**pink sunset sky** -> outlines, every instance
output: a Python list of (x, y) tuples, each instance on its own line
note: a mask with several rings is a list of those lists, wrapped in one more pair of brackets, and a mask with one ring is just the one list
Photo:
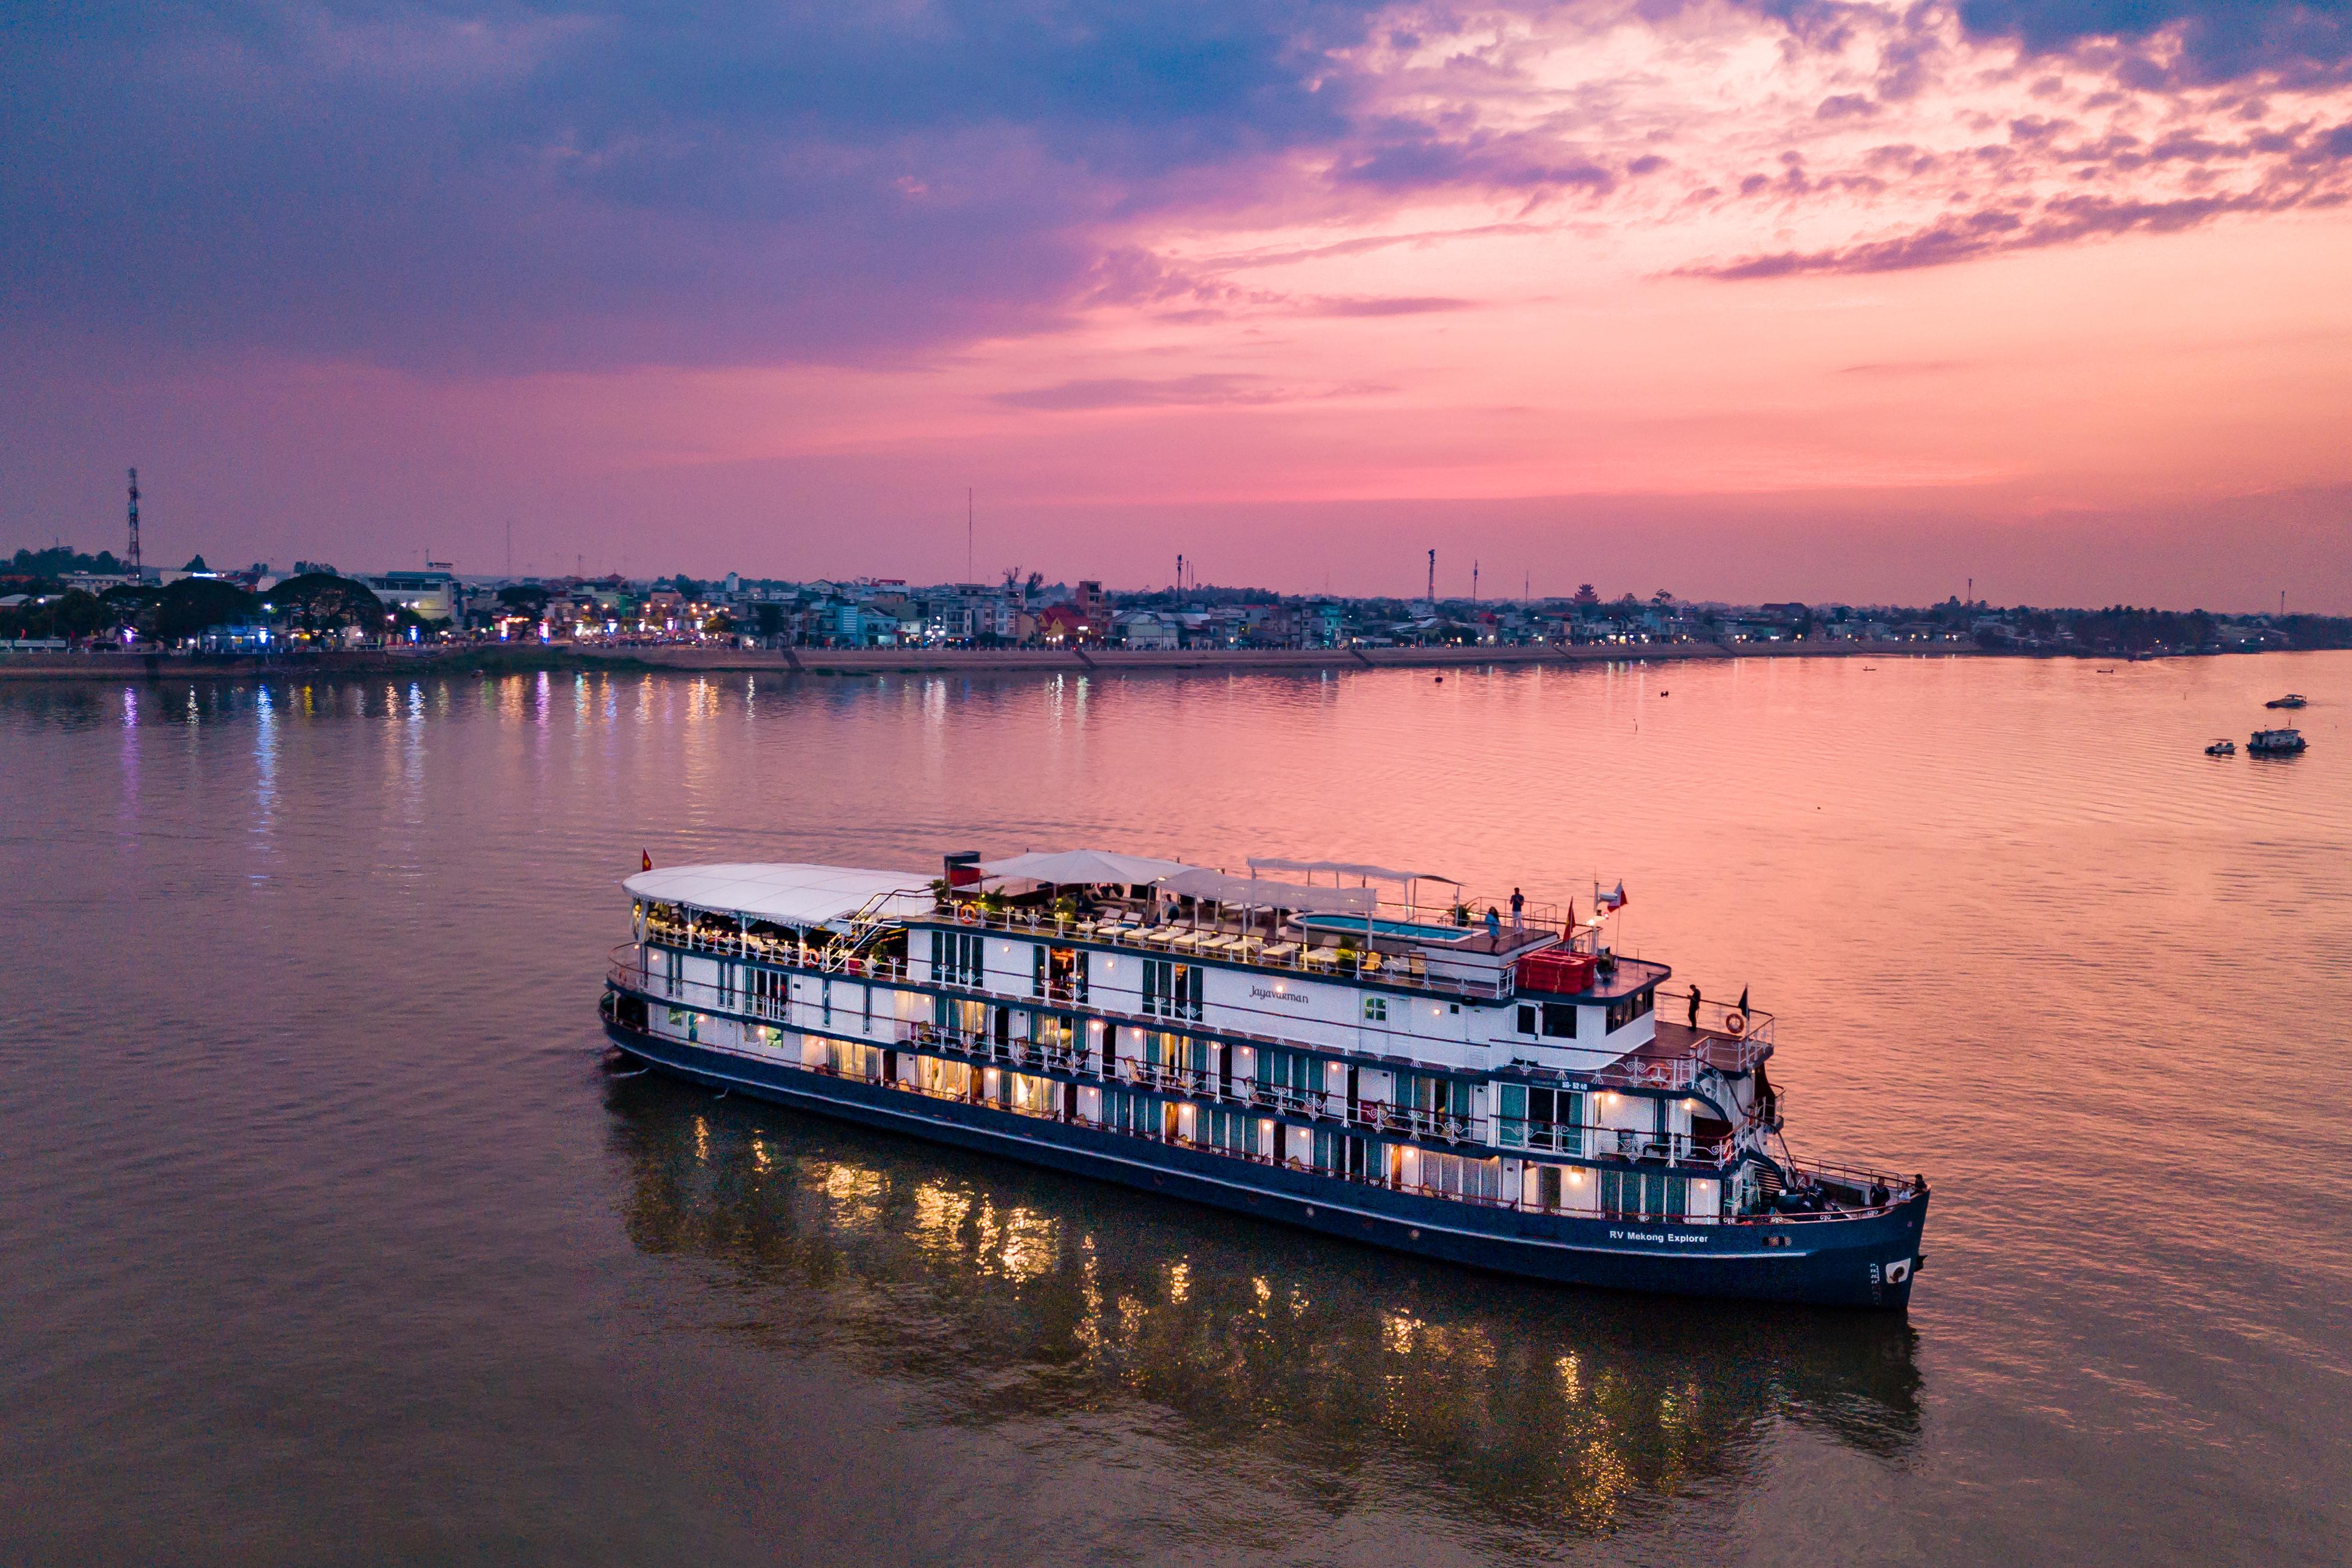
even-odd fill
[(140, 465), (151, 559), (330, 559), (350, 570), (450, 558), (469, 572), (514, 570), (957, 578), (965, 574), (965, 488), (978, 492), (974, 564), (1135, 586), (1169, 580), (1181, 550), (1208, 581), (1357, 593), (1416, 591), (1432, 545), (1445, 592), (1572, 591), (1913, 601), (1975, 589), (1994, 601), (2352, 611), (2352, 33), (2346, 5), (2139, 0), (1410, 6), (1272, 3), (752, 5), (297, 4), (170, 13), (102, 4), (30, 21), (0, 73), (6, 348), (0, 543), (120, 547), (122, 467)]

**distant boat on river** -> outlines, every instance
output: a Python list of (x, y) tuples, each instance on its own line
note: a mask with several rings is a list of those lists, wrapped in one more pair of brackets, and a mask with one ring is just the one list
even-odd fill
[(2307, 743), (2296, 728), (2289, 727), (2254, 731), (2246, 747), (2251, 756), (2288, 756), (2298, 755), (2306, 749)]
[(2300, 694), (2290, 693), (2265, 704), (2266, 708), (2274, 709), (2300, 709), (2307, 706), (2307, 699)]

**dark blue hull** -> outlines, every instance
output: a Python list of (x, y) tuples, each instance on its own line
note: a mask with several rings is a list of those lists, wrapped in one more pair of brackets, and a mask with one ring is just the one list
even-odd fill
[(1517, 1210), (1427, 1197), (1122, 1134), (755, 1060), (608, 1023), (607, 1035), (628, 1055), (688, 1080), (869, 1125), (1213, 1206), (1417, 1255), (1548, 1281), (1664, 1294), (1898, 1310), (1906, 1306), (1928, 1202), (1925, 1193), (1882, 1214), (1768, 1225), (1615, 1219)]

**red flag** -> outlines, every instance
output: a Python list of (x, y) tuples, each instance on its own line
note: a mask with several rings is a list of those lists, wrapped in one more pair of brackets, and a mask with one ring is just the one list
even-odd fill
[(649, 872), (655, 868), (648, 851), (641, 850), (641, 871)]

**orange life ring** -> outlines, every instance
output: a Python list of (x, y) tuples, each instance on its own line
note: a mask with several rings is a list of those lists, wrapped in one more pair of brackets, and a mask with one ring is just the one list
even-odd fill
[(1743, 1014), (1734, 1009), (1727, 1013), (1723, 1021), (1724, 1031), (1735, 1038), (1743, 1036), (1748, 1025), (1748, 1021)]
[(970, 905), (966, 905), (958, 906), (957, 916), (959, 923), (968, 924), (974, 923), (975, 917)]

